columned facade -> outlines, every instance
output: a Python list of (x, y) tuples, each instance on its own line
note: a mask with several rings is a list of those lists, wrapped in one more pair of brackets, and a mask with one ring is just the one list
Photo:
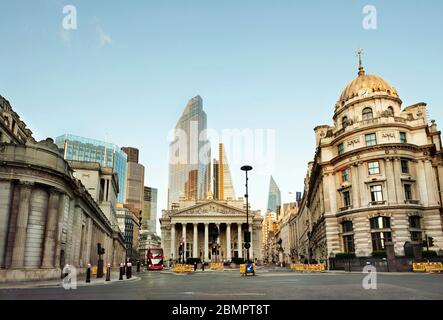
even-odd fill
[[(0, 126), (2, 137), (0, 146), (0, 282), (52, 279), (61, 277), (63, 267), (67, 264), (76, 267), (78, 273), (83, 273), (88, 263), (97, 265), (97, 243), (101, 243), (105, 250), (104, 261), (114, 266), (124, 261), (124, 241), (120, 233), (114, 232), (109, 221), (83, 185), (73, 176), (73, 170), (50, 138), (36, 143), (29, 131), (12, 110), (7, 101), (0, 97)], [(11, 127), (12, 120), (19, 124), (20, 131)]]
[(396, 90), (383, 79), (374, 75), (366, 75), (361, 63), (358, 77), (347, 85), (336, 104), (333, 119), (334, 125), (320, 125), (314, 129), (316, 136), (316, 152), (314, 161), (310, 163), (305, 182), (305, 192), (299, 215), (289, 222), (297, 229), (291, 246), (297, 254), (297, 261), (325, 262), (339, 254), (354, 255), (358, 257), (375, 257), (386, 256), (388, 248), (392, 247), (396, 257), (406, 256), (405, 246), (421, 246), (426, 236), (433, 238), (435, 245), (429, 249), (441, 253), (443, 249), (442, 207), (443, 155), (440, 133), (435, 122), (427, 117), (428, 112), (426, 103), (418, 103), (404, 108)]
[[(246, 212), (243, 208), (243, 201), (230, 201), (208, 200), (206, 201), (200, 201), (191, 206), (187, 206), (182, 209), (173, 210), (164, 210), (162, 219), (160, 219), (165, 260), (171, 259), (175, 261), (180, 258), (174, 253), (178, 251), (178, 247), (181, 239), (185, 242), (186, 254), (186, 259), (192, 258), (207, 262), (237, 262), (246, 257), (246, 250), (243, 246), (243, 235), (246, 230)], [(262, 258), (259, 245), (262, 219), (258, 211), (250, 213), (249, 230), (252, 231), (252, 241), (250, 251), (250, 258), (255, 261), (261, 262)], [(178, 231), (179, 237), (175, 237)]]

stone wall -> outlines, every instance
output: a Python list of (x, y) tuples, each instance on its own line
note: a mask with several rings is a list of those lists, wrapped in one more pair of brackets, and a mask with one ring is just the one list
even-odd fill
[(125, 247), (122, 235), (114, 231), (109, 221), (83, 185), (73, 175), (72, 170), (50, 138), (36, 143), (29, 141), (25, 144), (8, 143), (0, 145), (0, 228), (0, 282), (51, 279), (60, 277), (63, 266), (67, 264), (77, 267), (80, 274), (88, 264), (97, 265), (97, 243), (101, 243), (106, 251), (104, 258), (105, 262), (117, 267), (125, 258)]

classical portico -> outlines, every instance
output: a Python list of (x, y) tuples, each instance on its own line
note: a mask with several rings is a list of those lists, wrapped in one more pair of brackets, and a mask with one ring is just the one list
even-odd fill
[[(187, 258), (196, 258), (208, 262), (227, 262), (246, 257), (246, 250), (243, 243), (244, 233), (247, 229), (246, 222), (246, 212), (243, 208), (243, 201), (226, 201), (209, 200), (196, 202), (192, 205), (181, 202), (182, 206), (175, 210), (163, 210), (163, 216), (160, 220), (162, 233), (162, 245), (166, 257), (175, 260), (179, 260), (179, 243), (183, 241)], [(251, 259), (261, 261), (260, 245), (261, 241), (261, 225), (262, 219), (259, 211), (252, 211), (249, 215), (249, 230), (251, 234), (252, 241), (249, 254)]]

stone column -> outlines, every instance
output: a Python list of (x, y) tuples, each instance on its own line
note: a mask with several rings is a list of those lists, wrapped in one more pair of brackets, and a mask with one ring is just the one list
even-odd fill
[(55, 248), (57, 237), (56, 233), (57, 229), (58, 215), (58, 207), (60, 195), (56, 189), (51, 189), (49, 192), (48, 210), (47, 214), (45, 235), (43, 247), (43, 257), (42, 261), (41, 268), (54, 268)]
[(228, 261), (231, 261), (232, 257), (231, 256), (231, 224), (229, 223), (227, 223), (226, 236), (226, 251), (227, 255), (226, 256)]
[(170, 252), (172, 260), (177, 258), (175, 252), (176, 254), (175, 246), (176, 242), (175, 237), (175, 224), (173, 223), (171, 223), (171, 235)]
[(199, 257), (198, 252), (198, 223), (194, 223), (193, 238), (193, 256), (194, 258), (198, 258)]
[(388, 190), (387, 191), (388, 199), (387, 199), (389, 204), (393, 204), (397, 203), (401, 204), (402, 199), (401, 195), (397, 195), (396, 184), (397, 183), (401, 183), (401, 181), (396, 181), (395, 177), (394, 176), (394, 168), (392, 163), (392, 159), (386, 158), (385, 161), (385, 170), (387, 182), (387, 186)]
[(359, 185), (361, 201), (361, 206), (362, 208), (370, 206), (369, 205), (369, 190), (368, 186), (365, 182), (366, 178), (367, 180), (368, 173), (365, 167), (361, 165), (361, 166), (358, 167), (359, 179), (360, 185)]
[(401, 165), (400, 158), (395, 158), (395, 160), (393, 164), (396, 193), (398, 201), (398, 203), (403, 204), (404, 204), (405, 195), (404, 194), (404, 189), (403, 184), (401, 179), (402, 175), (401, 170)]
[[(58, 211), (57, 218), (57, 240), (56, 238), (54, 265), (56, 268), (60, 268), (61, 247), (62, 229), (63, 231), (64, 215), (65, 201), (70, 201), (66, 199), (67, 196), (63, 194), (62, 193), (59, 197)], [(88, 250), (89, 253), (87, 258), (90, 259), (90, 247)], [(92, 236), (92, 232), (91, 230), (91, 234)]]
[(104, 191), (103, 196), (103, 201), (108, 201), (107, 197), (108, 191), (108, 181), (106, 178), (104, 181), (104, 188), (103, 193)]
[(216, 223), (216, 225), (218, 233), (216, 241), (219, 246), (220, 242), (220, 223)]
[(356, 164), (352, 164), (351, 167), (351, 173), (352, 193), (352, 207), (355, 208), (360, 208), (361, 204), (360, 203), (360, 197), (359, 178), (358, 165)]
[(436, 181), (437, 181), (434, 170), (432, 166), (431, 161), (425, 159), (424, 163), (425, 177), (426, 183), (426, 187), (428, 191), (428, 194), (429, 206), (436, 206), (439, 204), (438, 201), (438, 187)]
[(187, 243), (186, 238), (186, 223), (182, 223), (182, 230), (183, 246), (183, 255), (185, 262), (186, 260), (186, 247)]
[(14, 245), (13, 249), (12, 256), (11, 268), (23, 268), (24, 264), (25, 243), (26, 239), (26, 234), (28, 222), (30, 201), (32, 189), (32, 183), (26, 182), (22, 182), (20, 187), (19, 206), (17, 219), (16, 224), (16, 231), (14, 241)]
[(238, 254), (239, 258), (242, 258), (243, 256), (243, 251), (242, 253), (243, 248), (242, 239), (242, 224), (240, 223), (237, 224), (238, 228)]
[(209, 254), (208, 250), (209, 240), (209, 234), (208, 230), (209, 224), (207, 223), (205, 223), (205, 227), (204, 242), (204, 259), (205, 261), (209, 260)]
[[(87, 265), (92, 260), (90, 260), (92, 241), (92, 219), (89, 217), (87, 217), (86, 227), (87, 233), (85, 243), (85, 247), (84, 264)], [(119, 259), (120, 260), (116, 261), (117, 265), (119, 265), (122, 261)], [(117, 247), (118, 245), (118, 241), (115, 241), (115, 246)]]
[(250, 240), (249, 256), (252, 261), (254, 261), (253, 256), (254, 256), (253, 251), (253, 227), (251, 223), (249, 226), (250, 239), (251, 241)]

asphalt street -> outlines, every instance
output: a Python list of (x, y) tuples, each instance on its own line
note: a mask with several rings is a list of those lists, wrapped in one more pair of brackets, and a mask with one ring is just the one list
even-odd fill
[(189, 274), (177, 274), (156, 271), (137, 274), (138, 279), (125, 282), (120, 282), (116, 280), (106, 283), (87, 285), (83, 284), (74, 290), (66, 290), (62, 287), (5, 289), (0, 289), (0, 300), (7, 300), (72, 300), (97, 299), (112, 300), (116, 299), (131, 300), (269, 300), (303, 299), (326, 300), (332, 299), (349, 300), (372, 299), (370, 300), (401, 299), (413, 300), (432, 299), (443, 300), (443, 274), (417, 274), (409, 273), (377, 274), (377, 288), (368, 290), (363, 287), (362, 283), (366, 274), (354, 273), (329, 273), (311, 274), (297, 273), (289, 271), (262, 270), (255, 276), (241, 276), (237, 271), (211, 272), (206, 271)]

